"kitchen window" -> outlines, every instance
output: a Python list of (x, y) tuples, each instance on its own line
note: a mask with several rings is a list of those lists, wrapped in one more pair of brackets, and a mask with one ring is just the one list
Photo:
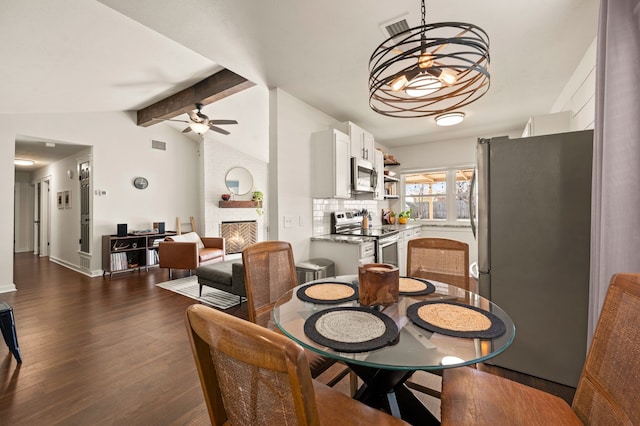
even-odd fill
[(471, 166), (465, 167), (430, 170), (402, 175), (403, 200), (404, 210), (412, 209), (411, 218), (421, 220), (453, 224), (469, 224), (469, 197), (474, 168)]

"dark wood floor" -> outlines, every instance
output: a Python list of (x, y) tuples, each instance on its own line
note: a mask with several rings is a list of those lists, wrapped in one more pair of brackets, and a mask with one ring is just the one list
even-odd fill
[[(19, 368), (7, 350), (0, 359), (0, 424), (145, 424), (209, 424), (194, 361), (189, 347), (183, 316), (185, 310), (193, 300), (159, 288), (155, 284), (169, 279), (167, 270), (154, 269), (149, 272), (117, 274), (111, 278), (89, 278), (31, 254), (16, 254), (14, 278), (18, 292), (0, 294), (0, 298), (13, 306), (23, 364)], [(238, 307), (235, 314), (247, 316)]]
[[(18, 291), (0, 294), (0, 299), (13, 306), (23, 363), (19, 367), (2, 342), (0, 353), (0, 424), (23, 425), (46, 424), (118, 424), (137, 425), (208, 424), (208, 419), (183, 320), (184, 311), (193, 300), (159, 288), (155, 284), (169, 279), (167, 270), (153, 269), (148, 272), (116, 274), (111, 278), (90, 278), (28, 253), (15, 254), (14, 278)], [(573, 390), (528, 377), (520, 378), (529, 384), (560, 395), (567, 392), (573, 395)], [(246, 304), (226, 311), (246, 319)], [(494, 373), (506, 373), (494, 368)]]

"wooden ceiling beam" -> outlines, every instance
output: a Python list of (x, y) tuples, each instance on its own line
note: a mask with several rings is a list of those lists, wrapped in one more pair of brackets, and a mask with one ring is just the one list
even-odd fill
[(212, 75), (190, 87), (183, 90), (150, 106), (137, 111), (137, 125), (144, 127), (161, 122), (153, 119), (169, 119), (190, 111), (195, 109), (195, 104), (199, 103), (207, 105), (241, 91), (255, 85), (254, 83), (229, 70), (225, 69)]

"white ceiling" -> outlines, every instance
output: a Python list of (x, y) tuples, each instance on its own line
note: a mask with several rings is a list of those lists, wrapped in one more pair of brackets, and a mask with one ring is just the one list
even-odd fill
[(368, 59), (375, 48), (385, 39), (379, 24), (407, 13), (410, 26), (419, 25), (419, 0), (372, 1), (368, 0), (324, 0), (320, 1), (280, 0), (259, 1), (237, 0), (135, 0), (63, 0), (0, 1), (0, 113), (42, 113), (137, 110), (197, 82), (223, 66), (267, 88), (278, 87), (339, 120), (352, 120), (373, 133), (377, 141), (389, 147), (464, 137), (489, 136), (524, 127), (528, 116), (547, 113), (595, 36), (597, 25), (598, 0), (479, 1), (469, 0), (427, 1), (427, 22), (458, 21), (474, 23), (488, 32), (491, 42), (491, 89), (482, 99), (462, 109), (468, 117), (463, 124), (448, 128), (436, 127), (432, 118), (404, 119), (386, 117), (373, 112), (368, 105)]

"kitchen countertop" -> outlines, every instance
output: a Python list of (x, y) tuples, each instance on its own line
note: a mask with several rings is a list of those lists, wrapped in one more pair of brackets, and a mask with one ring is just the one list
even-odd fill
[(422, 223), (413, 223), (407, 222), (409, 223), (403, 224), (383, 225), (379, 228), (387, 230), (396, 230), (400, 231), (417, 228), (422, 227)]
[[(369, 241), (375, 241), (375, 237), (346, 235), (326, 234), (325, 235), (315, 236), (311, 237), (311, 241), (326, 241), (351, 244), (360, 244)], [(422, 226), (420, 223), (408, 223), (406, 224), (383, 225), (372, 227), (376, 229), (395, 230), (400, 231), (418, 228)]]
[(375, 237), (359, 236), (343, 235), (329, 234), (324, 235), (311, 237), (311, 241), (325, 241), (342, 243), (351, 244), (359, 244), (371, 241), (375, 241)]

